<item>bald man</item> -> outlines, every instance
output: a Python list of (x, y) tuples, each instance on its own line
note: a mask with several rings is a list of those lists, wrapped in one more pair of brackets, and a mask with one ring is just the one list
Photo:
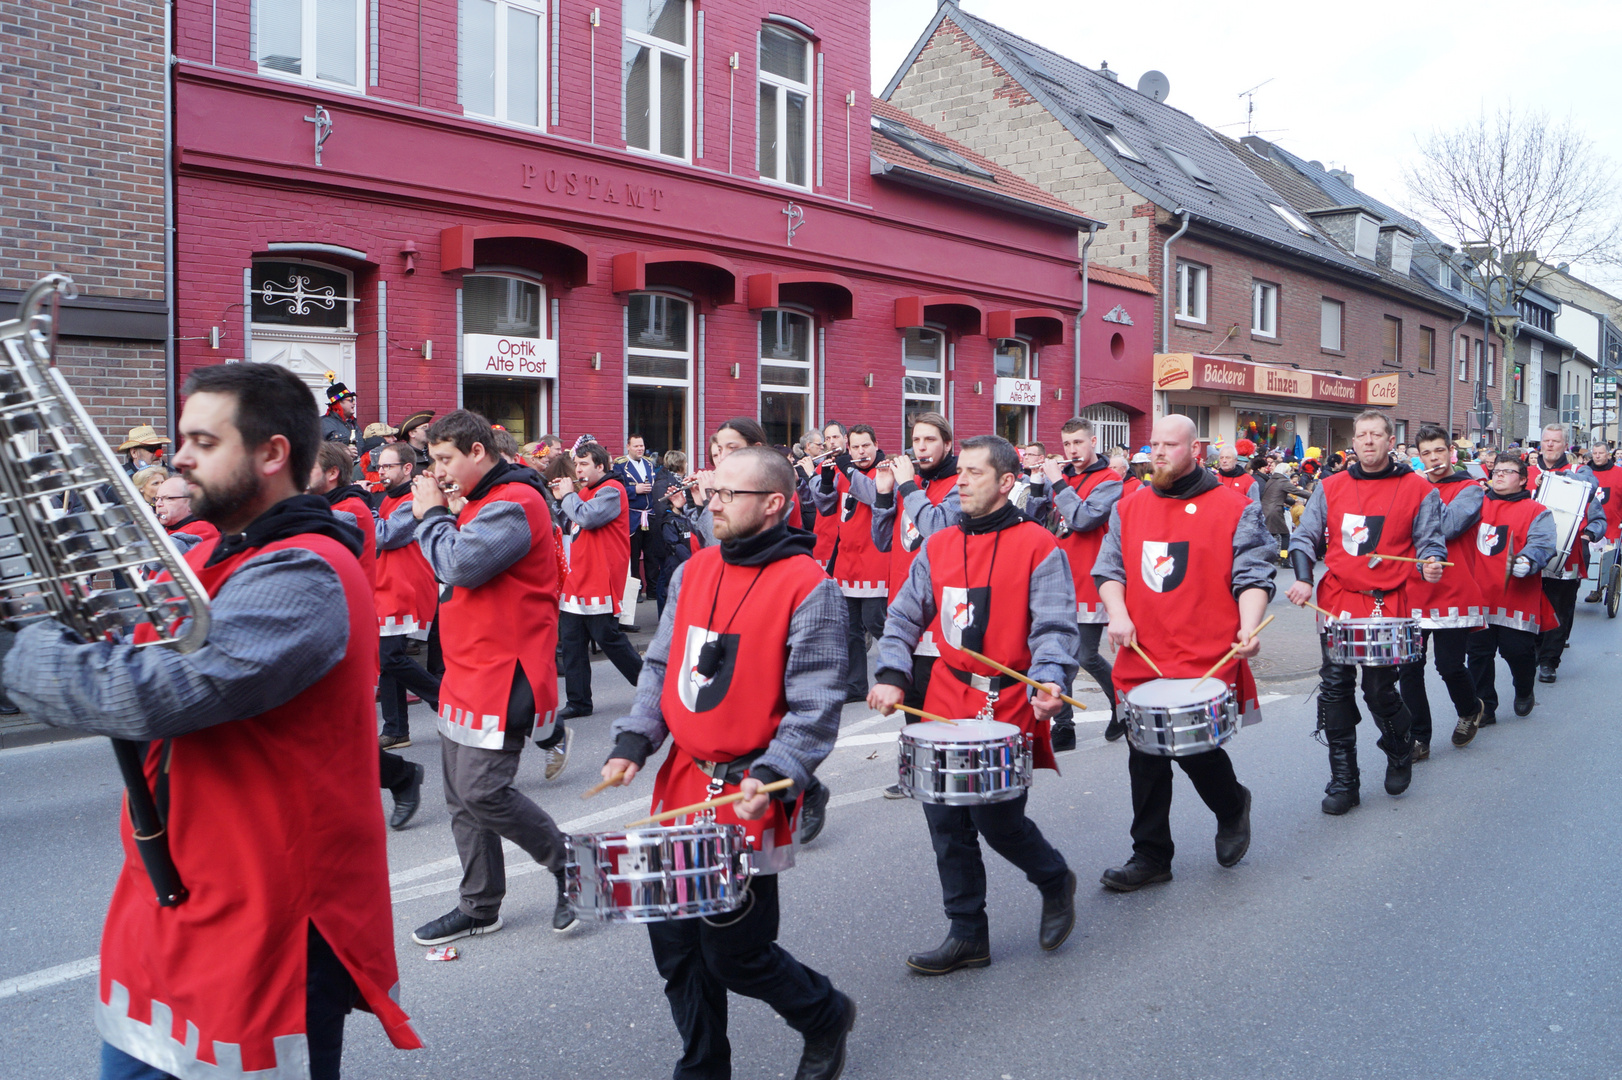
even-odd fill
[(190, 484), (182, 477), (177, 475), (164, 480), (158, 489), (155, 504), (156, 515), (182, 554), (200, 542), (218, 537), (220, 533), (215, 526), (196, 517), (192, 512)]

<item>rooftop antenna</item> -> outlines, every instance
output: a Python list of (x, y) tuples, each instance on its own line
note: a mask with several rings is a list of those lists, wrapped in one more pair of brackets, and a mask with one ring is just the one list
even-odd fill
[(1247, 118), (1246, 123), (1248, 136), (1257, 134), (1254, 128), (1254, 100), (1256, 92), (1273, 81), (1274, 77), (1245, 91), (1239, 93), (1239, 97), (1246, 99), (1247, 103)]

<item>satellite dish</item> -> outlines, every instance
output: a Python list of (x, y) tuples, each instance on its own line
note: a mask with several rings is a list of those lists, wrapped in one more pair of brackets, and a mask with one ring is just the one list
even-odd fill
[(1152, 70), (1145, 73), (1138, 82), (1137, 87), (1138, 92), (1158, 102), (1162, 102), (1166, 100), (1170, 87), (1168, 78), (1161, 72), (1157, 70)]

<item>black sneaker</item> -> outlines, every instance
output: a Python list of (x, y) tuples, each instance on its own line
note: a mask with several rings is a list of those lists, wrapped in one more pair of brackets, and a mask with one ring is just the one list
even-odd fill
[(379, 737), (380, 750), (403, 749), (413, 745), (409, 735), (400, 736), (396, 735), (384, 734)]
[(1535, 695), (1530, 693), (1524, 697), (1515, 697), (1513, 704), (1514, 713), (1518, 717), (1525, 717), (1531, 713), (1536, 704)]
[(813, 780), (812, 785), (804, 794), (801, 809), (799, 843), (808, 844), (818, 836), (824, 827), (826, 818), (825, 812), (831, 793), (825, 784)]
[(463, 912), (458, 908), (445, 915), (422, 926), (413, 932), (412, 939), (416, 944), (430, 946), (444, 944), (464, 937), (497, 932), (502, 928), (503, 922), (499, 915), (486, 919), (477, 919)]
[(1116, 713), (1112, 712), (1111, 718), (1105, 728), (1104, 737), (1108, 742), (1116, 742), (1126, 734), (1126, 726)]
[(1052, 751), (1059, 752), (1074, 750), (1077, 744), (1076, 727), (1072, 724), (1055, 724), (1052, 729), (1051, 734)]
[(564, 873), (556, 870), (554, 876), (557, 887), (557, 898), (552, 921), (552, 927), (555, 932), (562, 933), (567, 931), (578, 923), (578, 918), (572, 905), (568, 899)]
[(1477, 723), (1477, 728), (1494, 725), (1497, 723), (1495, 712), (1484, 710), (1483, 711)]
[(1537, 673), (1537, 681), (1545, 683), (1553, 683), (1557, 681), (1556, 669), (1552, 666), (1547, 664), (1540, 664)]
[(420, 807), (421, 797), (421, 787), (425, 777), (425, 767), (418, 763), (411, 763), (412, 775), (403, 785), (391, 791), (394, 801), (394, 806), (389, 822), (390, 828), (397, 830), (404, 828)]
[(898, 783), (886, 787), (883, 791), (883, 796), (885, 799), (896, 800), (908, 798), (907, 791)]

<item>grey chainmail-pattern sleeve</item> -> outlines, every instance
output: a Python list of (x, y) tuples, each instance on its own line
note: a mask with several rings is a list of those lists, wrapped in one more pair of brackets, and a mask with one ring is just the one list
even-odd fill
[(808, 788), (812, 773), (833, 749), (845, 700), (848, 665), (847, 604), (836, 582), (826, 578), (813, 589), (791, 616), (788, 639), (789, 653), (785, 674), (785, 693), (788, 709), (759, 763), (794, 781), (797, 790)]
[(894, 534), (894, 524), (898, 509), (896, 503), (896, 491), (877, 494), (871, 515), (871, 534), (876, 550), (888, 553), (892, 550)]
[(1305, 555), (1310, 563), (1317, 562), (1322, 552), (1327, 524), (1327, 505), (1321, 481), (1313, 490), (1291, 535), (1288, 550), (1293, 553), (1299, 552)]
[(1053, 505), (1071, 531), (1084, 532), (1103, 526), (1108, 520), (1123, 491), (1123, 486), (1119, 479), (1111, 479), (1098, 484), (1084, 501), (1068, 483), (1054, 485)]
[(1558, 552), (1558, 532), (1552, 512), (1545, 509), (1536, 516), (1528, 527), (1526, 542), (1521, 551), (1512, 553), (1516, 555), (1525, 555), (1535, 568), (1541, 568), (1555, 558)]
[(437, 579), (447, 585), (474, 588), (484, 584), (529, 552), (535, 541), (523, 506), (513, 501), (499, 500), (484, 504), (471, 519), (458, 526), (454, 517), (441, 507), (426, 512), (416, 528), (416, 538)]
[(1107, 532), (1089, 574), (1093, 579), (1096, 587), (1107, 581), (1113, 581), (1125, 585), (1126, 579), (1121, 548), (1121, 525), (1118, 503), (1110, 514)]
[(925, 491), (910, 481), (900, 487), (897, 492), (906, 511), (912, 519), (921, 539), (926, 539), (945, 528), (957, 525), (962, 517), (959, 489), (954, 485), (938, 504), (931, 503)]
[(1412, 535), (1416, 555), (1421, 558), (1446, 559), (1446, 547), (1443, 525), (1444, 508), (1439, 495), (1432, 489), (1426, 493), (1416, 513), (1412, 528)]
[(1233, 537), (1233, 559), (1231, 575), (1231, 591), (1236, 598), (1243, 592), (1250, 589), (1263, 589), (1271, 600), (1275, 592), (1274, 581), (1277, 563), (1277, 542), (1275, 537), (1267, 531), (1259, 502), (1251, 502), (1242, 513)]
[(935, 598), (932, 594), (930, 563), (927, 544), (919, 548), (909, 570), (908, 575), (894, 601), (889, 605), (884, 633), (879, 642), (875, 666), (877, 673), (887, 676), (878, 681), (904, 686), (911, 686), (913, 652), (934, 618), (936, 610)]
[(1027, 674), (1036, 681), (1057, 683), (1067, 693), (1078, 668), (1076, 657), (1080, 643), (1076, 620), (1076, 603), (1073, 579), (1065, 553), (1056, 547), (1045, 556), (1032, 573), (1029, 587), (1030, 649), (1032, 660)]
[(229, 577), (211, 604), (211, 627), (204, 646), (186, 655), (158, 646), (74, 642), (65, 628), (56, 622), (41, 622), (21, 630), (5, 660), (3, 672), (7, 691), (32, 717), (58, 727), (135, 740), (167, 738), (258, 715), (287, 702), (325, 676), (345, 654), (349, 637), (349, 615), (337, 573), (320, 555), (305, 549), (288, 547), (250, 558)]
[(1443, 524), (1444, 535), (1447, 540), (1453, 540), (1476, 526), (1479, 521), (1484, 501), (1484, 491), (1478, 484), (1468, 484), (1444, 507)]
[(605, 483), (598, 487), (591, 500), (581, 500), (579, 496), (573, 493), (566, 494), (560, 502), (560, 507), (564, 515), (585, 530), (592, 530), (604, 527), (617, 521), (621, 507), (620, 492), (618, 488)]
[(374, 526), (376, 547), (378, 551), (391, 550), (405, 546), (414, 540), (416, 534), (417, 520), (414, 515), (411, 500), (404, 500), (387, 518), (377, 517)]
[(611, 724), (611, 735), (616, 741), (623, 732), (638, 735), (649, 742), (651, 752), (658, 749), (669, 733), (662, 714), (661, 701), (678, 602), (687, 564), (684, 562), (676, 568), (668, 585), (665, 607), (656, 632), (646, 651), (630, 712)]

